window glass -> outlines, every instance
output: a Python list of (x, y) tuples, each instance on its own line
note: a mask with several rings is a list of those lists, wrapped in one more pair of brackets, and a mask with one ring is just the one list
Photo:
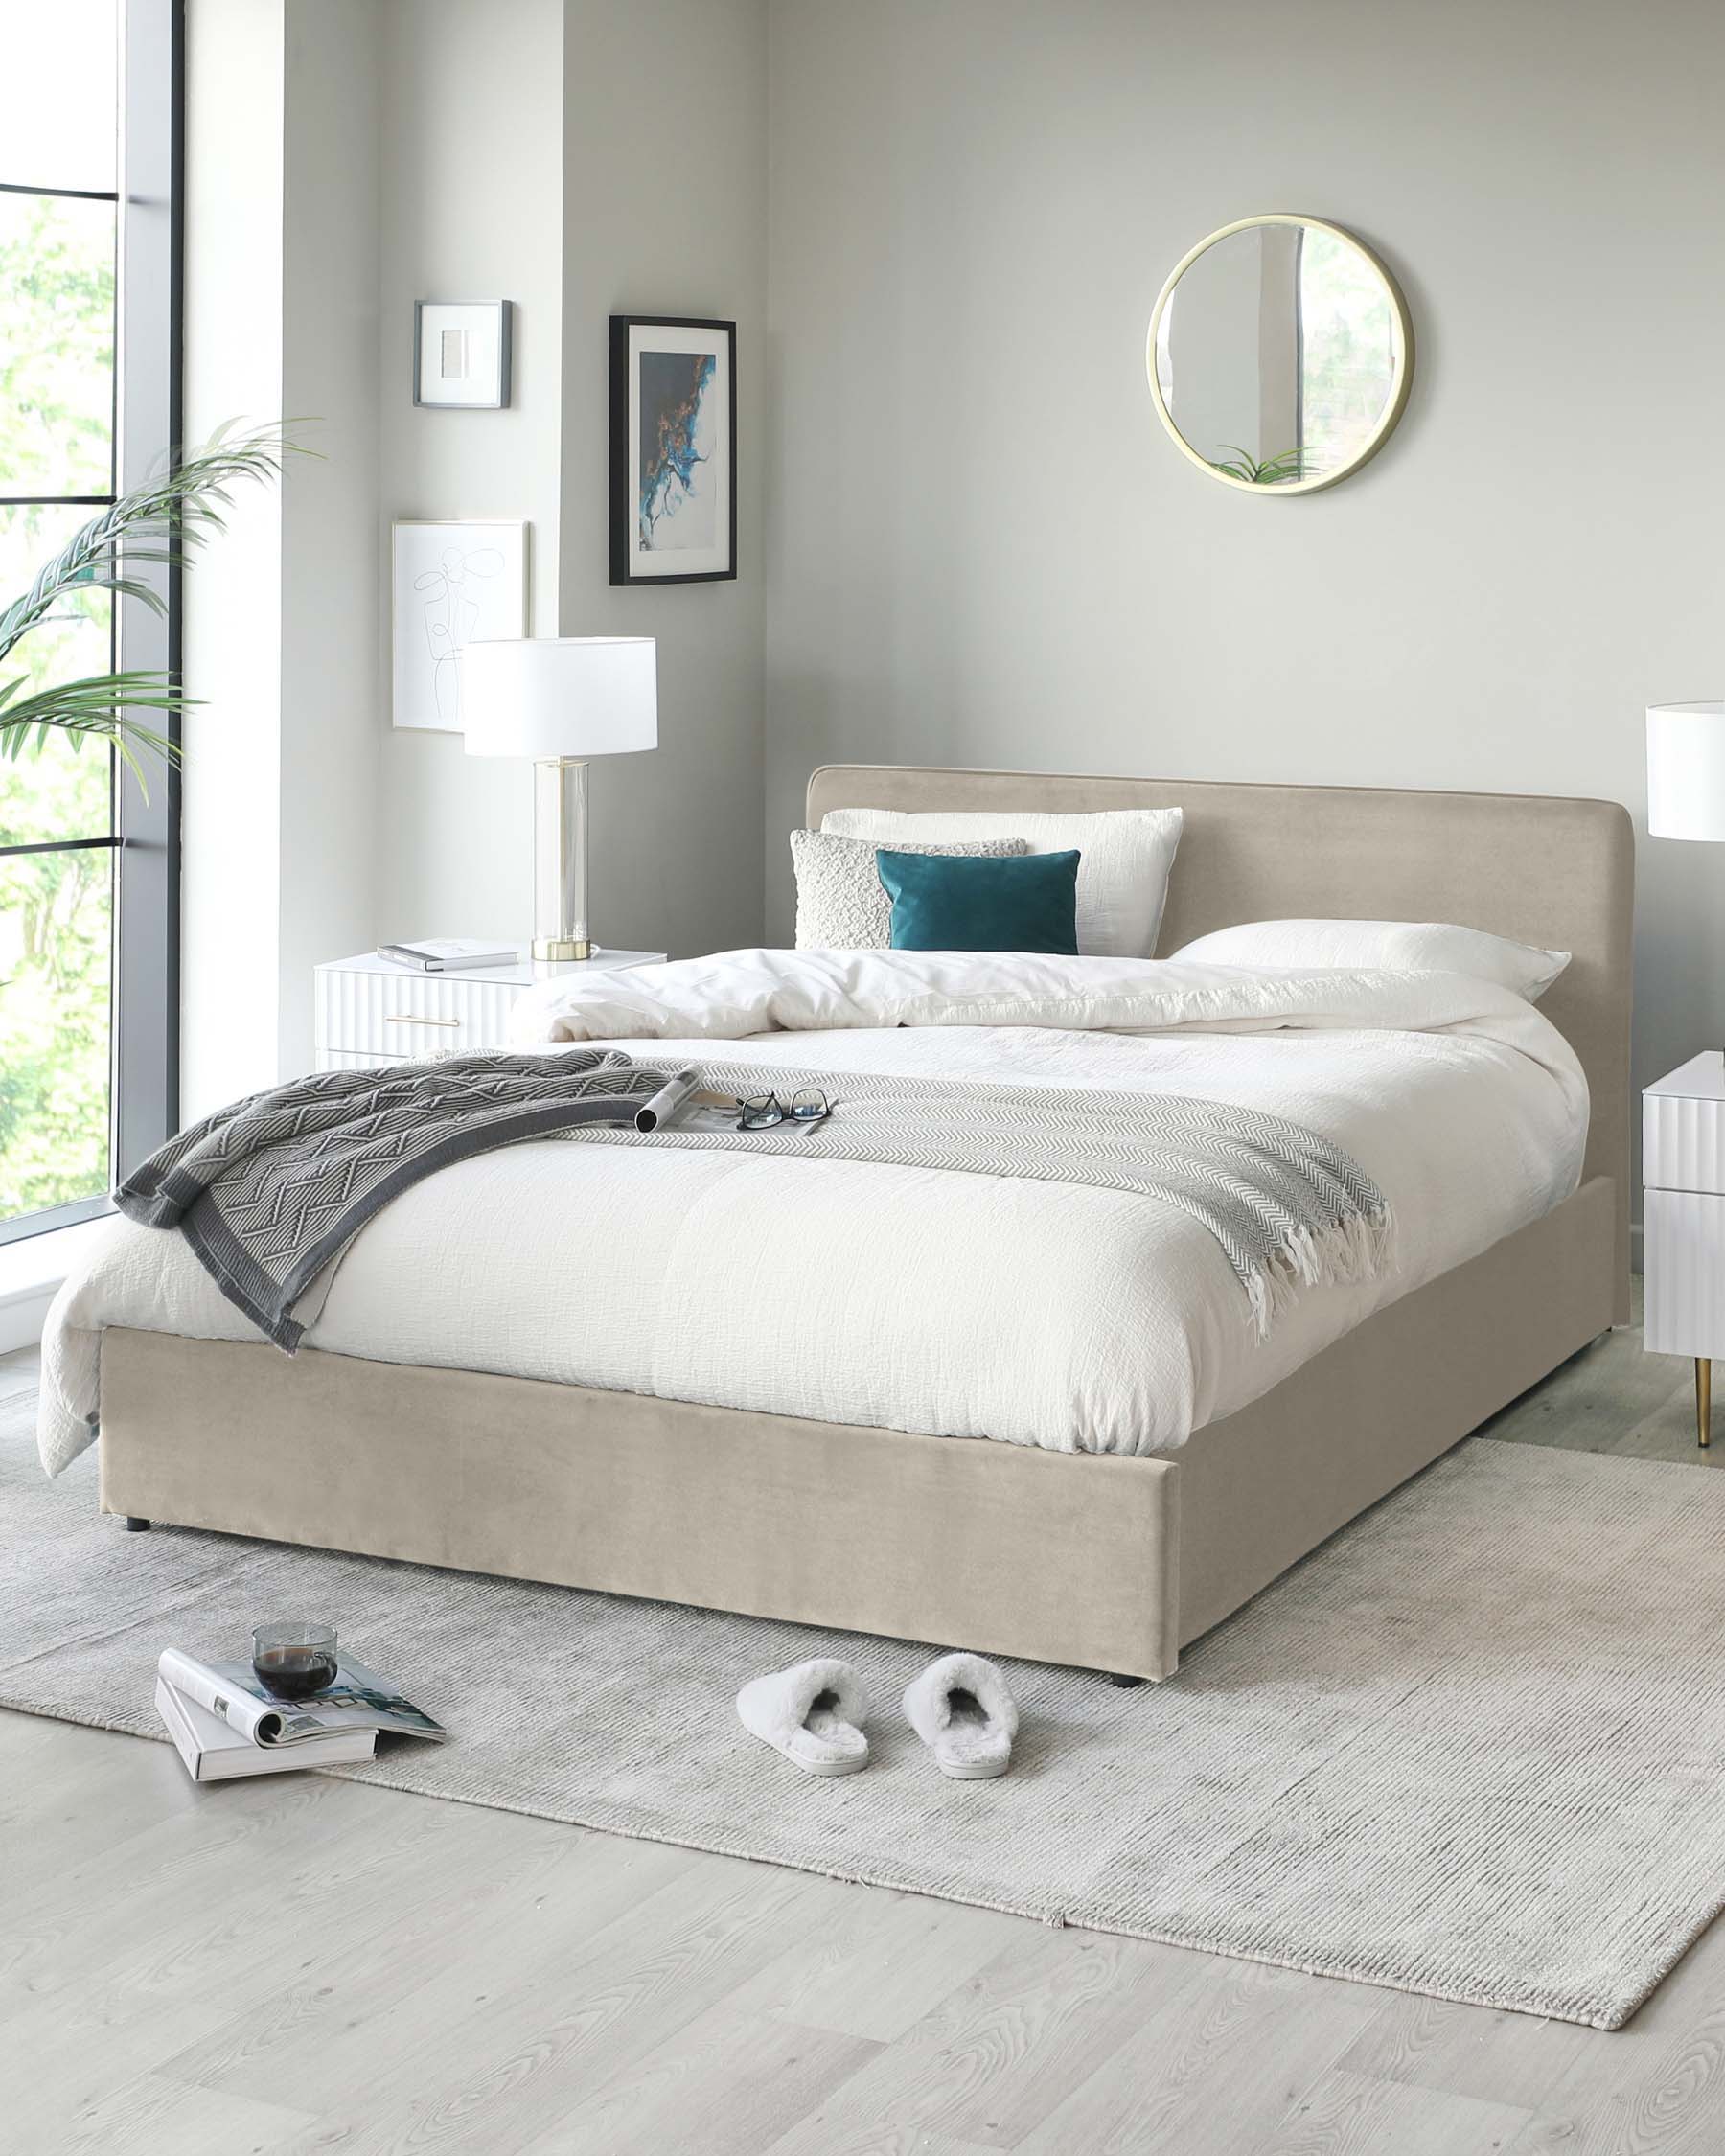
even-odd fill
[(113, 450), (116, 212), (113, 203), (0, 192), (0, 496), (104, 495), (113, 488)]
[[(27, 592), (41, 570), (113, 495), (118, 219), (117, 193), (119, 8), (116, 0), (0, 0), (0, 611)], [(113, 1181), (113, 976), (118, 852), (114, 845), (113, 756), (107, 746), (52, 730), (40, 749), (0, 759), (0, 1240), (48, 1224), (59, 1206), (98, 1207)], [(82, 588), (70, 593), (0, 661), (0, 685), (17, 682), (14, 699), (111, 671), (115, 654), (109, 595)]]
[[(110, 755), (104, 745), (87, 744), (75, 751), (67, 741), (51, 740), (37, 756), (0, 761), (0, 847), (49, 840), (105, 836), (112, 830)], [(104, 674), (111, 669), (111, 599), (105, 592), (93, 590), (78, 592), (47, 622), (30, 631), (0, 666), (0, 679), (22, 677), (21, 697), (55, 683)], [(99, 509), (58, 505), (0, 506), (0, 610), (28, 589), (39, 570)]]
[(0, 856), (0, 1220), (105, 1194), (110, 1184), (110, 985), (114, 850), (80, 848), (61, 852)]
[(117, 172), (119, 0), (0, 0), (0, 182), (34, 187), (115, 191)]

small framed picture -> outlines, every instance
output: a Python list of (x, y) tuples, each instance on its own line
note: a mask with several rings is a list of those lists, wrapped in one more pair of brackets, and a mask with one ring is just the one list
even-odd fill
[(527, 631), (527, 523), (519, 521), (395, 521), (392, 531), (392, 589), (393, 723), (398, 728), (461, 731), (461, 657), (467, 645), (477, 640), (523, 637)]
[(617, 585), (724, 580), (737, 575), (735, 323), (683, 318), (615, 316), (610, 318), (610, 584)]
[(415, 304), (414, 369), (414, 404), (427, 407), (483, 409), (506, 408), (511, 397), (511, 306), (510, 302), (458, 303), (420, 301)]

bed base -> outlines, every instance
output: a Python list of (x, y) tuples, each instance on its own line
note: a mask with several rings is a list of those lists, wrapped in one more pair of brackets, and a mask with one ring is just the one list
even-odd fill
[(477, 1372), (402, 1365), (114, 1328), (103, 1352), (102, 1507), (135, 1525), (157, 1521), (1027, 1658), (1134, 1678), (1168, 1678), (1185, 1645), (1607, 1328), (1617, 1312), (1617, 1187), (1597, 1176), (1549, 1215), (1375, 1315), (1255, 1402), (1168, 1455), (1143, 1458), (1098, 1456), (815, 1422)]

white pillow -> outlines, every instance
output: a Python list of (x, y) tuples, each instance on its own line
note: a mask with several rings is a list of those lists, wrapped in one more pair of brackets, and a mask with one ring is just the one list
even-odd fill
[[(892, 903), (880, 879), (875, 844), (830, 834), (796, 830), (790, 834), (796, 887), (796, 949), (884, 950), (890, 947)], [(1006, 858), (1024, 855), (1030, 850), (1024, 837), (913, 844), (903, 849), (917, 854)]]
[(1078, 949), (1081, 954), (1147, 957), (1154, 952), (1183, 820), (1181, 809), (1132, 810), (1075, 814), (1006, 812), (905, 812), (852, 807), (826, 813), (821, 832), (894, 846), (901, 841), (1023, 837), (1033, 854), (1077, 849), (1076, 923)]
[(1449, 924), (1292, 919), (1240, 925), (1203, 935), (1171, 955), (1176, 959), (1223, 965), (1289, 969), (1383, 968), (1459, 973), (1496, 983), (1534, 1003), (1570, 963), (1570, 952), (1532, 947), (1486, 932)]

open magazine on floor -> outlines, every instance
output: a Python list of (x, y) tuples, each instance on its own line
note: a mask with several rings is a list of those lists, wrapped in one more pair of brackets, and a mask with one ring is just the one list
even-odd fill
[(204, 1663), (177, 1649), (167, 1649), (159, 1657), (158, 1673), (166, 1684), (260, 1746), (281, 1747), (349, 1731), (369, 1731), (445, 1741), (447, 1731), (404, 1697), (393, 1682), (344, 1654), (339, 1657), (335, 1678), (328, 1688), (305, 1700), (284, 1701), (271, 1694), (247, 1663)]
[(340, 1731), (287, 1745), (261, 1744), (209, 1711), (158, 1675), (155, 1687), (156, 1711), (194, 1781), (207, 1783), (353, 1763), (374, 1757), (378, 1733), (369, 1728)]

